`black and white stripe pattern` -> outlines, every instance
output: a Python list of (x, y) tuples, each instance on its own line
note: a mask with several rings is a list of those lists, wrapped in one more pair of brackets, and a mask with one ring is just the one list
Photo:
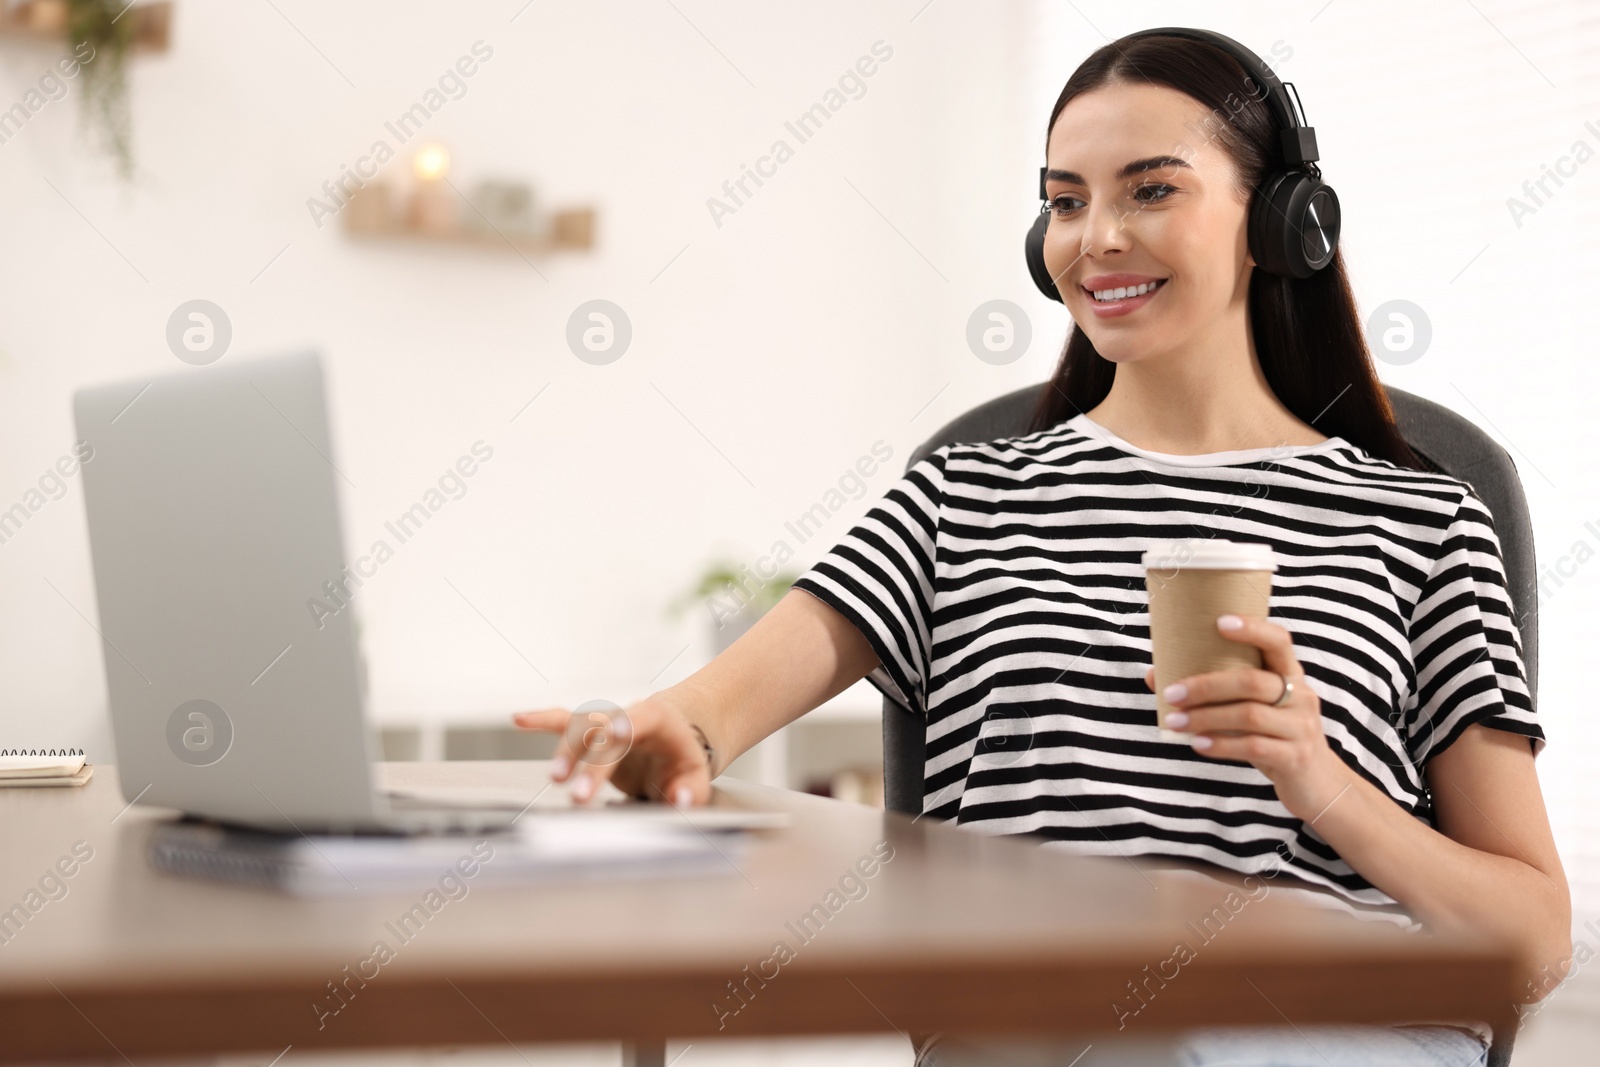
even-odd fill
[(1309, 446), (1173, 457), (1138, 449), (1081, 415), (1046, 431), (984, 443), (945, 446), (915, 465), (841, 542), (794, 584), (843, 613), (870, 640), (882, 663), (869, 677), (888, 696), (926, 718), (928, 750), (924, 811), (989, 833), (1035, 833), (1079, 853), (1199, 860), (1246, 874), (1276, 866), (1363, 909), (1400, 913), (1395, 902), (1356, 873), (1315, 833), (1281, 806), (1267, 777), (1248, 765), (1215, 761), (1159, 736), (1144, 672), (1151, 660), (1142, 554), (1154, 541), (1201, 536), (1272, 544), (1277, 557), (1269, 616), (1290, 631), (1336, 752), (1411, 814), (1432, 822), (1422, 771), (1428, 760), (1475, 722), (1525, 735), (1537, 751), (1544, 739), (1532, 709), (1498, 541), (1487, 509), (1463, 480), (1397, 467), (1337, 437)]

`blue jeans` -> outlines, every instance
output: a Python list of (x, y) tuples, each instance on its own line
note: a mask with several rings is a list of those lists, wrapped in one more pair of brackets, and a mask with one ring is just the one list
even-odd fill
[(1488, 1048), (1471, 1032), (1443, 1026), (1307, 1026), (1303, 1027), (1210, 1028), (1185, 1032), (1167, 1040), (988, 1039), (975, 1039), (938, 1035), (919, 1054), (915, 1067), (1198, 1067), (1482, 1067)]

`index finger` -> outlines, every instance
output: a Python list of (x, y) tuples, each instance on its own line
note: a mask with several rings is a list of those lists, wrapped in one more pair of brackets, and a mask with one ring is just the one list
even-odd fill
[(565, 708), (551, 708), (517, 712), (512, 715), (513, 722), (520, 727), (529, 729), (561, 732), (565, 730), (571, 713)]
[(562, 781), (566, 779), (576, 761), (569, 742), (568, 731), (575, 713), (565, 708), (547, 708), (514, 713), (512, 719), (518, 728), (556, 733), (558, 737), (555, 749), (551, 756), (551, 780)]

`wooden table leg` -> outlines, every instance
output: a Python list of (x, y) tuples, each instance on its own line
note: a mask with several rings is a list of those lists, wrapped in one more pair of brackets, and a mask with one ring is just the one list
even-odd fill
[(665, 1048), (664, 1040), (623, 1043), (622, 1067), (666, 1067)]

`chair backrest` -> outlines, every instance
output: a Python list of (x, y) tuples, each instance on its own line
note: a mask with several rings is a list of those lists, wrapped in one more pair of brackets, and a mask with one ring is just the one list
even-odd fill
[[(1471, 422), (1442, 405), (1391, 386), (1385, 386), (1402, 435), (1424, 463), (1469, 483), (1491, 512), (1502, 547), (1510, 594), (1521, 638), (1531, 700), (1537, 707), (1537, 580), (1531, 519), (1520, 479), (1508, 453)], [(885, 804), (888, 809), (915, 815), (921, 812), (924, 788), (925, 724), (913, 714), (885, 698), (883, 716)], [(983, 403), (946, 424), (919, 447), (908, 460), (908, 468), (941, 446), (957, 442), (978, 442), (1026, 433), (1034, 406), (1045, 384), (1026, 387)]]

